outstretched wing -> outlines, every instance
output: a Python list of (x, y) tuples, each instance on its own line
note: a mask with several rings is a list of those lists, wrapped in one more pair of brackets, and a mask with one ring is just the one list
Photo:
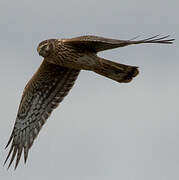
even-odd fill
[(12, 153), (12, 156), (8, 168), (10, 167), (16, 155), (17, 157), (15, 167), (16, 168), (18, 164), (21, 157), (22, 151), (24, 151), (24, 161), (26, 162), (29, 150), (38, 134), (41, 128), (51, 113), (53, 109), (57, 107), (58, 105), (68, 93), (73, 86), (76, 79), (80, 71), (79, 70), (71, 69), (64, 67), (59, 66), (49, 63), (44, 60), (38, 70), (31, 79), (26, 86), (22, 97), (17, 116), (13, 131), (8, 142), (6, 148), (12, 142), (10, 150), (4, 164), (7, 163), (6, 162)]
[(115, 48), (122, 47), (129, 45), (135, 44), (150, 43), (155, 43), (170, 44), (175, 40), (173, 39), (166, 39), (170, 36), (158, 37), (160, 35), (157, 35), (149, 38), (137, 41), (131, 40), (123, 40), (111, 39), (102, 37), (94, 36), (82, 36), (69, 39), (63, 39), (64, 44), (66, 44), (74, 46), (80, 49), (81, 50), (87, 50), (91, 51), (96, 52), (102, 51)]

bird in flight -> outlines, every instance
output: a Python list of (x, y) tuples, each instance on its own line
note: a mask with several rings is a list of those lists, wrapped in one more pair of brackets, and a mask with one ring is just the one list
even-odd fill
[(118, 82), (121, 83), (128, 83), (139, 73), (138, 68), (139, 67), (120, 64), (100, 57), (96, 54), (101, 51), (137, 44), (157, 43), (166, 44), (172, 44), (175, 39), (168, 39), (169, 36), (159, 37), (158, 35), (142, 40), (118, 40), (95, 36), (82, 36), (69, 39), (50, 39), (43, 41), (38, 45), (37, 50), (40, 56), (44, 57), (43, 61), (39, 68), (25, 87), (19, 107), (14, 127), (12, 133), (6, 146), (6, 148), (11, 144), (10, 150), (4, 163), (5, 165), (11, 154), (11, 158), (8, 167), (9, 168), (16, 157), (15, 168), (16, 170), (23, 151), (24, 154), (24, 163), (27, 159), (29, 150), (42, 127), (51, 113), (65, 97), (73, 86), (81, 70), (89, 70)]

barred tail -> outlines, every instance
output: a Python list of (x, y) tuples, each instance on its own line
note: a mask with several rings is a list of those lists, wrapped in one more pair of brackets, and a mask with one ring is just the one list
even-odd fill
[(126, 83), (130, 82), (133, 78), (134, 77), (138, 75), (139, 71), (138, 72), (138, 67), (134, 66), (132, 66), (121, 64), (114, 62), (101, 58), (99, 58), (99, 59), (101, 66), (93, 71), (95, 72), (106, 77), (121, 83)]

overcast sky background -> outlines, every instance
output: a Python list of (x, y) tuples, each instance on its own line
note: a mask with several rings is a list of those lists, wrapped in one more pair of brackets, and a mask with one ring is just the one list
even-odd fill
[[(55, 179), (70, 180), (109, 180), (113, 179), (128, 180), (178, 180), (179, 176), (179, 86), (178, 80), (179, 74), (179, 55), (178, 51), (179, 43), (179, 29), (178, 14), (179, 0), (168, 1), (158, 0), (108, 0), (102, 1), (91, 0), (87, 1), (81, 0), (70, 1), (66, 0), (53, 0), (49, 1), (39, 0), (22, 0), (16, 1), (0, 0), (0, 47), (1, 51), (0, 58), (0, 91), (1, 122), (0, 131), (0, 179), (7, 180), (30, 180), (34, 179), (43, 180)], [(158, 34), (169, 35), (177, 41), (172, 45), (139, 45), (107, 51), (99, 54), (103, 57), (122, 63), (139, 66), (140, 74), (130, 84), (120, 84), (91, 72), (81, 72), (76, 84), (70, 93), (56, 110), (52, 114), (43, 128), (30, 151), (27, 162), (25, 166), (22, 158), (16, 171), (11, 167), (8, 172), (2, 165), (9, 151), (4, 149), (12, 130), (21, 96), (25, 85), (42, 61), (35, 50), (40, 41), (50, 38), (66, 38), (89, 34), (121, 39), (129, 39), (139, 35), (144, 38)]]

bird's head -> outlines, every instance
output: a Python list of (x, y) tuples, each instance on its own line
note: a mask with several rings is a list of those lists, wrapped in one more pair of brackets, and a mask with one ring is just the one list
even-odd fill
[(45, 58), (45, 57), (49, 57), (50, 55), (53, 51), (54, 45), (54, 40), (56, 39), (51, 39), (43, 41), (40, 43), (39, 44), (37, 48), (37, 51), (39, 54), (41, 56)]

